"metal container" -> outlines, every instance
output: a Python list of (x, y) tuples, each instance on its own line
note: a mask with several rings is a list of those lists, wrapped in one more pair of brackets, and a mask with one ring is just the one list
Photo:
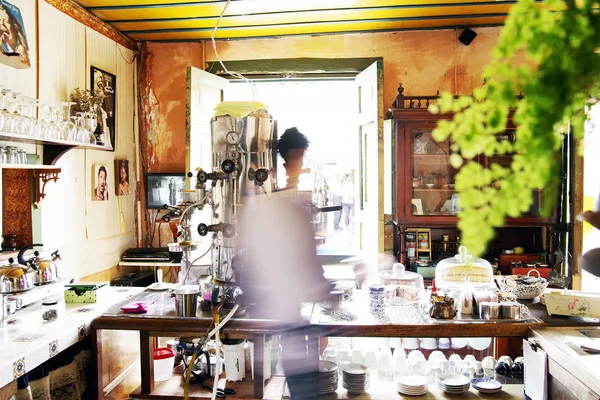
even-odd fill
[(324, 307), (328, 309), (338, 309), (342, 308), (343, 303), (344, 299), (344, 292), (340, 290), (335, 290), (330, 292), (330, 295), (326, 302), (325, 301)]
[(213, 213), (213, 224), (222, 224), (234, 227), (231, 233), (215, 235), (212, 248), (212, 276), (216, 282), (239, 283), (235, 272), (242, 267), (240, 257), (243, 253), (237, 242), (236, 225), (240, 210), (248, 199), (259, 194), (269, 195), (275, 188), (277, 160), (277, 137), (275, 122), (266, 110), (260, 109), (243, 118), (238, 118), (228, 115), (214, 117), (211, 121), (211, 135), (213, 170), (218, 173), (224, 172), (223, 163), (234, 163), (234, 172), (213, 189), (213, 202), (219, 205), (218, 212)]
[(501, 303), (501, 315), (502, 319), (520, 319), (521, 317), (521, 306), (519, 303), (515, 302), (503, 302), (505, 303)]
[(485, 320), (500, 319), (500, 304), (492, 302), (481, 302), (479, 305), (480, 318)]
[(8, 260), (10, 264), (0, 267), (0, 294), (9, 294), (16, 293), (32, 289), (34, 286), (36, 274), (35, 269), (30, 266), (20, 264), (15, 262), (15, 261), (12, 257)]
[(177, 316), (184, 317), (195, 317), (197, 310), (199, 290), (195, 289), (180, 289), (175, 291), (176, 312)]

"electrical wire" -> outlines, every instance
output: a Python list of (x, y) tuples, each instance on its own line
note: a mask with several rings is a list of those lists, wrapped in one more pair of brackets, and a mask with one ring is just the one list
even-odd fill
[(223, 17), (229, 5), (231, 0), (227, 0), (227, 1), (219, 17), (215, 26), (211, 32), (211, 39), (215, 56), (217, 60), (220, 64), (225, 72), (230, 75), (234, 77), (242, 80), (248, 84), (251, 88), (254, 102), (256, 100), (257, 94), (255, 85), (252, 81), (241, 74), (237, 72), (233, 71), (229, 71), (220, 58), (218, 54), (216, 46), (216, 42), (214, 36)]
[[(186, 273), (185, 277), (183, 278), (182, 282), (185, 282), (188, 276), (190, 271), (191, 271), (193, 262), (191, 262), (187, 272)], [(194, 262), (198, 260), (198, 259), (203, 257), (211, 250), (212, 246), (211, 246), (200, 256), (196, 259), (195, 258)]]

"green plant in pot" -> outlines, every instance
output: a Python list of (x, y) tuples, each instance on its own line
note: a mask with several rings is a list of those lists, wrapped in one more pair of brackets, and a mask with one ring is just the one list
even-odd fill
[[(456, 179), (456, 187), (460, 194), (462, 210), (458, 225), (461, 230), (461, 241), (473, 255), (481, 255), (494, 235), (494, 229), (504, 225), (506, 217), (517, 217), (528, 211), (533, 203), (533, 192), (542, 190), (546, 199), (557, 198), (560, 181), (560, 152), (565, 135), (571, 130), (575, 139), (583, 138), (586, 109), (600, 98), (600, 19), (599, 0), (569, 1), (546, 1), (540, 4), (533, 0), (520, 0), (512, 8), (502, 31), (491, 62), (484, 71), (485, 84), (474, 90), (473, 95), (456, 97), (448, 93), (442, 94), (439, 101), (429, 109), (433, 112), (455, 112), (452, 120), (439, 122), (433, 137), (440, 142), (452, 138), (454, 154), (450, 158), (451, 165), (460, 169)], [(486, 168), (474, 160), (480, 155), (489, 155), (515, 153), (510, 166), (492, 164)], [(496, 135), (505, 131), (510, 113), (517, 127), (514, 141), (498, 141)], [(548, 215), (555, 204), (551, 201), (544, 203), (543, 214)], [(518, 100), (516, 94), (521, 92), (524, 98)]]

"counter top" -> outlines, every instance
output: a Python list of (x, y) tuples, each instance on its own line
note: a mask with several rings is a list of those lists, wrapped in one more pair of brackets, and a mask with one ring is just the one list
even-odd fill
[(0, 388), (16, 379), (87, 336), (92, 320), (100, 315), (113, 305), (139, 293), (144, 288), (126, 287), (111, 287), (107, 286), (98, 290), (97, 303), (65, 303), (63, 293), (51, 295), (43, 300), (57, 300), (58, 319), (46, 323), (42, 318), (42, 302), (38, 301), (23, 308), (0, 323)]
[(587, 341), (592, 340), (596, 342), (600, 342), (600, 327), (582, 326), (576, 327), (552, 327), (536, 328), (532, 329), (530, 336), (530, 341), (537, 341), (540, 346), (547, 354), (551, 358), (590, 389), (598, 395), (600, 395), (600, 354), (594, 354), (586, 352), (580, 349), (580, 345)]
[[(334, 320), (323, 313), (321, 307), (317, 305), (309, 309), (310, 321), (308, 328), (311, 334), (322, 336), (423, 337), (526, 337), (530, 328), (543, 326), (543, 322), (534, 316), (528, 319), (512, 321), (504, 320), (489, 321), (469, 318), (449, 320), (433, 319), (423, 313), (415, 307), (388, 307), (383, 319), (377, 318), (369, 313), (367, 300), (364, 293), (356, 291), (353, 302), (346, 306), (357, 318), (353, 321)], [(168, 291), (158, 292), (146, 290), (128, 301), (154, 301), (154, 306), (145, 314), (127, 314), (120, 310), (121, 303), (109, 309), (93, 322), (92, 327), (96, 329), (121, 329), (146, 331), (166, 336), (192, 336), (205, 332), (212, 322), (210, 313), (203, 313), (199, 308), (196, 317), (176, 317), (175, 304)], [(263, 334), (293, 328), (277, 320), (260, 318), (253, 315), (253, 310), (249, 309), (245, 316), (232, 318), (222, 331), (226, 334), (246, 337), (250, 334)]]

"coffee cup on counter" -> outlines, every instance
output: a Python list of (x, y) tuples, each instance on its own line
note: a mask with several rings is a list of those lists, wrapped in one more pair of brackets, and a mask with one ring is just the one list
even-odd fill
[(344, 297), (344, 291), (338, 290), (332, 290), (334, 291), (330, 291), (328, 299), (325, 302), (324, 307), (328, 309), (338, 309), (342, 308)]
[(515, 302), (504, 302), (502, 303), (501, 304), (501, 315), (502, 319), (520, 319), (521, 317), (521, 306), (519, 303)]
[(500, 304), (493, 302), (479, 302), (479, 314), (481, 319), (489, 320), (496, 319), (500, 319)]

